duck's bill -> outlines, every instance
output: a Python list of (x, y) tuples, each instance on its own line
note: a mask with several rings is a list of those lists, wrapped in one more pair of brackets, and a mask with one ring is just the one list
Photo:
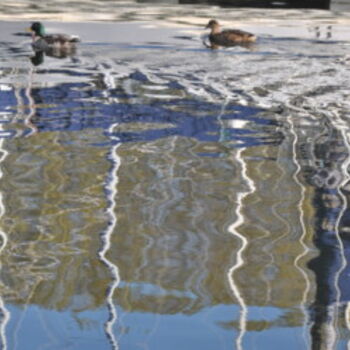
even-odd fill
[(26, 27), (26, 32), (32, 32), (32, 30), (29, 26), (27, 29)]

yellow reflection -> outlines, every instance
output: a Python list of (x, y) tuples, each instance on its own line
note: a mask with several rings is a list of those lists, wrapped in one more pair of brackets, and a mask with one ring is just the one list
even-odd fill
[[(0, 295), (0, 311), (1, 315), (0, 322), (0, 328), (1, 350), (7, 350), (6, 327), (10, 319), (10, 313), (7, 309), (3, 300)], [(7, 234), (0, 228), (0, 236), (1, 240), (0, 247), (0, 255), (8, 243), (8, 239)], [(4, 149), (3, 145), (5, 140), (3, 137), (0, 141), (0, 149), (1, 153), (0, 158), (0, 165), (4, 161), (8, 154), (8, 152)], [(3, 195), (0, 191), (0, 219), (4, 217), (5, 211), (5, 207), (3, 201)], [(0, 181), (3, 176), (3, 172), (0, 166)], [(0, 124), (0, 131), (3, 131), (3, 124)]]

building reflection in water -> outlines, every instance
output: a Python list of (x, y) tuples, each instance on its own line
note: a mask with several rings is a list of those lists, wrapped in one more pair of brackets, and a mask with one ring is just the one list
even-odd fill
[(309, 262), (308, 266), (314, 273), (316, 282), (314, 300), (309, 310), (309, 321), (311, 325), (310, 334), (313, 349), (333, 349), (338, 343), (342, 325), (341, 320), (346, 319), (345, 311), (350, 300), (350, 267), (348, 261), (350, 261), (350, 241), (347, 236), (349, 224), (348, 186), (349, 178), (348, 169), (350, 162), (349, 136), (343, 127), (341, 119), (335, 113), (329, 117), (320, 118), (319, 123), (324, 126), (323, 130), (315, 135), (312, 142), (298, 144), (300, 158), (306, 163), (302, 167), (302, 172), (306, 180), (314, 189), (313, 205), (315, 209), (315, 227), (313, 243), (320, 253)]
[[(306, 306), (310, 287), (305, 272), (299, 265), (299, 260), (305, 260), (309, 248), (302, 242), (306, 227), (302, 227), (301, 245), (303, 250), (294, 262), (305, 281), (305, 291), (303, 295), (302, 305), (305, 316), (312, 324), (310, 336), (313, 349), (318, 349), (321, 343), (335, 344), (337, 331), (337, 318), (340, 311), (344, 312), (349, 292), (347, 286), (347, 267), (344, 263), (347, 247), (345, 234), (338, 228), (344, 226), (347, 212), (346, 198), (342, 191), (347, 181), (347, 167), (349, 160), (349, 148), (344, 134), (330, 123), (325, 123), (326, 127), (323, 133), (319, 132), (312, 146), (304, 147), (303, 140), (294, 139), (294, 155), (309, 150), (307, 155), (303, 154), (300, 158), (314, 161), (312, 165), (301, 164), (294, 175), (295, 180), (301, 173), (315, 190), (314, 203), (316, 210), (316, 226), (314, 243), (321, 253), (308, 264), (316, 277), (316, 294), (312, 307), (307, 311)], [(118, 102), (116, 95), (117, 88), (112, 84), (113, 80), (104, 66), (99, 80), (100, 92), (105, 100), (105, 104), (96, 102), (94, 113), (98, 116), (104, 112), (105, 119), (97, 118), (93, 119), (83, 118), (84, 107), (75, 115), (72, 108), (72, 116), (66, 111), (54, 111), (51, 117), (46, 111), (39, 108), (33, 111), (30, 107), (23, 118), (28, 129), (39, 132), (56, 130), (61, 131), (87, 129), (93, 125), (95, 129), (103, 126), (110, 141), (108, 159), (110, 163), (105, 190), (107, 197), (108, 224), (100, 237), (102, 245), (98, 254), (101, 262), (107, 267), (106, 280), (108, 284), (104, 290), (105, 300), (109, 314), (104, 326), (105, 333), (112, 347), (117, 350), (118, 346), (115, 334), (117, 315), (113, 297), (120, 281), (118, 266), (113, 263), (115, 251), (120, 253), (119, 261), (126, 259), (122, 266), (130, 269), (130, 283), (134, 281), (137, 265), (130, 267), (130, 262), (122, 252), (129, 251), (130, 247), (126, 246), (111, 250), (111, 242), (117, 227), (116, 203), (118, 194), (117, 190), (121, 160), (118, 151), (122, 140), (127, 144), (134, 137), (138, 140), (148, 141), (146, 137), (151, 137), (147, 130), (130, 134), (118, 131), (119, 124), (131, 122), (123, 119), (125, 108), (137, 117), (130, 106)], [(239, 331), (236, 340), (236, 349), (244, 349), (244, 338), (249, 328), (249, 309), (252, 303), (247, 286), (242, 287), (236, 278), (243, 269), (248, 248), (253, 241), (253, 237), (246, 237), (242, 228), (246, 218), (245, 207), (248, 200), (256, 191), (256, 185), (251, 174), (248, 170), (245, 155), (249, 145), (279, 146), (283, 139), (278, 131), (277, 122), (264, 120), (264, 126), (271, 125), (271, 133), (266, 132), (265, 137), (259, 133), (248, 138), (244, 134), (245, 130), (263, 121), (251, 115), (253, 109), (249, 110), (249, 118), (244, 114), (245, 108), (237, 110), (235, 106), (228, 105), (221, 120), (231, 127), (224, 130), (214, 123), (215, 116), (202, 117), (200, 126), (187, 127), (196, 121), (195, 115), (191, 117), (190, 111), (186, 114), (187, 124), (183, 124), (182, 113), (172, 113), (165, 105), (168, 119), (174, 126), (171, 132), (187, 135), (191, 129), (191, 136), (195, 139), (212, 141), (218, 139), (207, 134), (215, 128), (220, 136), (220, 143), (228, 143), (237, 140), (242, 147), (231, 149), (243, 189), (235, 190), (235, 220), (227, 229), (239, 243), (235, 255), (235, 261), (228, 271), (227, 276), (232, 293), (231, 297), (240, 307), (239, 320), (235, 327)], [(39, 106), (49, 102), (54, 104), (57, 100), (73, 102), (68, 98), (70, 93), (87, 97), (87, 91), (77, 93), (76, 86), (84, 87), (84, 84), (67, 84), (52, 88), (32, 89), (31, 94), (32, 101), (27, 97), (29, 104)], [(161, 121), (161, 109), (159, 105), (140, 115), (142, 123), (150, 120)], [(169, 158), (176, 163), (176, 158), (172, 155), (167, 158), (163, 155), (153, 154), (157, 161), (163, 157), (167, 166), (163, 168), (169, 170)], [(160, 129), (151, 136), (160, 139), (169, 135), (166, 128), (163, 134)], [(75, 98), (74, 103), (89, 106), (85, 98)], [(139, 179), (135, 184), (139, 185), (144, 180), (141, 173)], [(196, 312), (206, 305), (196, 305)], [(152, 271), (152, 262), (145, 267)], [(299, 204), (301, 223), (303, 213)], [(176, 147), (172, 145), (171, 152), (176, 152)], [(144, 164), (141, 169), (146, 169), (150, 165)], [(301, 187), (301, 200), (305, 197)], [(92, 290), (88, 290), (92, 296), (96, 293)], [(3, 317), (5, 327), (8, 319)], [(173, 180), (173, 171), (168, 177)], [(160, 315), (168, 310), (159, 310)], [(145, 248), (134, 246), (135, 250)], [(343, 309), (337, 308), (343, 302)], [(302, 326), (307, 329), (307, 321)], [(212, 295), (206, 290), (203, 294)], [(100, 297), (98, 303), (104, 304)], [(225, 303), (229, 303), (228, 299), (224, 297)], [(183, 259), (183, 255), (174, 258)], [(271, 305), (276, 301), (270, 299)], [(188, 169), (184, 165), (183, 172)], [(253, 156), (249, 154), (248, 161)], [(206, 163), (202, 160), (204, 168)], [(120, 241), (119, 237), (113, 239)], [(157, 207), (151, 209), (157, 211)], [(297, 184), (302, 187), (296, 179)]]

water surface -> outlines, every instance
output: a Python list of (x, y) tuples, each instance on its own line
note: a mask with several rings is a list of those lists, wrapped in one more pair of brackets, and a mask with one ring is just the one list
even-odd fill
[[(92, 12), (97, 1), (87, 2), (68, 17), (62, 2), (51, 2), (47, 10), (22, 0), (15, 11), (14, 5), (3, 5), (1, 27), (0, 84), (0, 188), (1, 266), (0, 275), (1, 343), (3, 349), (262, 349), (345, 349), (349, 346), (349, 190), (349, 44), (348, 15), (321, 11), (239, 9), (230, 11), (204, 6), (166, 6), (108, 2)], [(75, 56), (58, 59), (46, 56), (33, 58), (29, 38), (20, 34), (31, 20), (38, 17), (39, 10), (49, 32), (61, 31), (78, 34), (83, 39)], [(206, 49), (204, 26), (210, 17), (218, 17), (226, 27), (233, 23), (260, 36), (257, 44), (249, 49), (240, 47), (216, 50)]]

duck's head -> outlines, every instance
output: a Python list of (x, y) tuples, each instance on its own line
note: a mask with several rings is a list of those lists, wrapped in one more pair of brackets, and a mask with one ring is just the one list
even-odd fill
[(34, 22), (29, 29), (35, 36), (38, 36), (43, 37), (45, 34), (45, 30), (44, 25), (40, 22)]
[(214, 29), (218, 29), (220, 26), (218, 22), (219, 21), (217, 21), (213, 19), (211, 19), (208, 23), (205, 28), (208, 29), (208, 28), (213, 30)]

